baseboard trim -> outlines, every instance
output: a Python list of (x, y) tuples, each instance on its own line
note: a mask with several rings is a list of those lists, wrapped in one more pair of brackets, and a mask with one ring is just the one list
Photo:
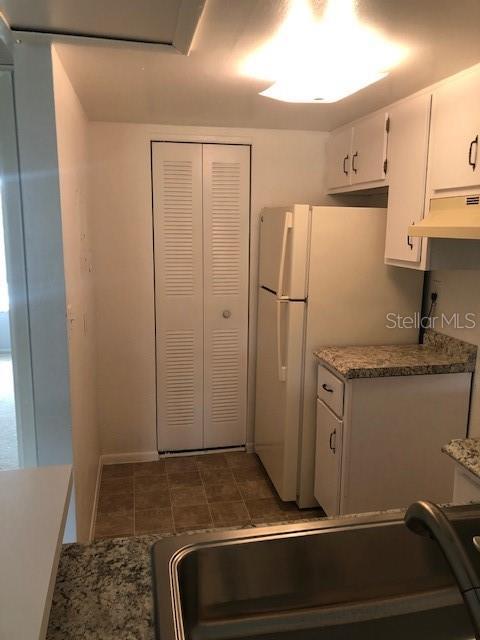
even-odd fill
[(102, 460), (103, 456), (100, 456), (99, 459), (97, 469), (96, 483), (93, 503), (92, 510), (90, 527), (89, 536), (89, 542), (92, 542), (94, 537), (95, 524), (97, 511), (99, 495), (100, 488), (101, 476), (103, 464)]
[(101, 457), (101, 461), (102, 465), (119, 464), (141, 462), (148, 462), (158, 460), (160, 457), (157, 451), (152, 451), (148, 452), (133, 452), (129, 453), (107, 454), (103, 454)]
[(140, 462), (146, 462), (155, 461), (163, 458), (193, 455), (207, 455), (211, 453), (217, 453), (237, 451), (242, 451), (253, 452), (254, 448), (253, 443), (248, 443), (243, 447), (220, 448), (213, 450), (201, 450), (177, 453), (173, 452), (159, 454), (157, 451), (143, 452), (138, 452), (111, 454), (103, 454), (100, 458), (100, 465), (122, 464)]

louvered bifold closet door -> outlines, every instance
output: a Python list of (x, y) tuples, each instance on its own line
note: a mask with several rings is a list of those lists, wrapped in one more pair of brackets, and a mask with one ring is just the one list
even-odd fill
[(168, 143), (152, 143), (155, 286), (157, 381), (157, 421), (158, 447), (160, 451), (199, 449), (203, 447), (203, 281), (202, 170), (202, 146), (198, 144)]
[(247, 378), (249, 220), (250, 182), (250, 148), (246, 146), (222, 145), (203, 145), (204, 280), (205, 302), (205, 313), (204, 446), (208, 448), (241, 445), (246, 442), (246, 400)]

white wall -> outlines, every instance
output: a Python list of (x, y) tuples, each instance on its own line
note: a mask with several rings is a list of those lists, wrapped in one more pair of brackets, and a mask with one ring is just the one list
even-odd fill
[[(433, 271), (429, 274), (428, 295), (435, 287), (439, 293), (438, 302), (433, 314), (441, 319), (443, 313), (449, 320), (453, 314), (458, 313), (461, 321), (466, 325), (464, 318), (465, 314), (470, 313), (475, 314), (476, 324), (475, 328), (456, 328), (449, 326), (437, 324), (436, 328), (443, 333), (450, 335), (479, 346), (479, 352), (477, 360), (477, 372), (480, 372), (480, 270), (457, 271), (453, 270), (443, 270), (441, 271)], [(480, 377), (477, 373), (474, 377), (469, 432), (471, 436), (480, 437)]]
[[(185, 141), (238, 142), (252, 145), (251, 305), (250, 312), (250, 364), (255, 362), (256, 282), (258, 246), (258, 214), (263, 207), (301, 202), (318, 203), (322, 200), (326, 134), (321, 132), (180, 127), (108, 123), (92, 123), (89, 128), (92, 169), (92, 200), (96, 301), (98, 407), (102, 454), (156, 452), (155, 398), (155, 363), (150, 140), (180, 139)], [(254, 366), (250, 366), (249, 384), (249, 423), (248, 440), (252, 441), (254, 377)]]
[(58, 56), (53, 48), (52, 56), (59, 169), (64, 261), (68, 319), (68, 337), (74, 473), (78, 540), (87, 542), (90, 532), (100, 454), (96, 407), (96, 394), (93, 277), (90, 244), (90, 225), (88, 203), (88, 151), (87, 118)]
[[(51, 54), (49, 45), (19, 42), (14, 47), (14, 77), (22, 203), (29, 320), (37, 459), (39, 465), (72, 463), (72, 446), (67, 337), (65, 313), (66, 309), (59, 184)], [(67, 520), (66, 540), (74, 539), (74, 515)]]

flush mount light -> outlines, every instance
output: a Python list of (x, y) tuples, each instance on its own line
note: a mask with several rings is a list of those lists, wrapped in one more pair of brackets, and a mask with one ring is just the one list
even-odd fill
[(386, 39), (378, 32), (358, 20), (352, 0), (329, 0), (321, 20), (315, 17), (309, 0), (291, 0), (288, 14), (273, 38), (254, 52), (243, 61), (240, 71), (243, 75), (274, 83), (259, 94), (267, 97), (288, 102), (307, 103), (335, 102), (364, 88), (382, 79), (407, 56), (407, 49)]
[(287, 102), (304, 103), (329, 103), (338, 101), (386, 77), (387, 72), (373, 72), (369, 73), (358, 74), (354, 77), (345, 77), (347, 76), (316, 78), (313, 80), (295, 82), (294, 79), (284, 79), (275, 83), (259, 94), (274, 99)]

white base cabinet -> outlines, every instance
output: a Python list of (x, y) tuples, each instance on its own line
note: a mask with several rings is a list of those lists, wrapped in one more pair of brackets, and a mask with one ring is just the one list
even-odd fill
[[(452, 438), (464, 438), (467, 432), (471, 373), (447, 374), (354, 379), (345, 381), (343, 415), (336, 415), (325, 397), (317, 402), (317, 431), (315, 473), (315, 497), (329, 516), (405, 507), (418, 499), (427, 499), (436, 502), (449, 502), (453, 494), (454, 464), (441, 450), (442, 446)], [(323, 376), (324, 366), (319, 366), (319, 381)]]
[(472, 502), (480, 502), (480, 479), (462, 466), (455, 464), (455, 470), (453, 496), (453, 504), (464, 504)]
[(342, 438), (343, 422), (321, 401), (317, 399), (317, 424), (316, 447), (316, 460), (321, 461), (316, 467), (314, 487), (314, 496), (327, 514), (338, 514), (340, 501), (341, 456), (342, 452)]

